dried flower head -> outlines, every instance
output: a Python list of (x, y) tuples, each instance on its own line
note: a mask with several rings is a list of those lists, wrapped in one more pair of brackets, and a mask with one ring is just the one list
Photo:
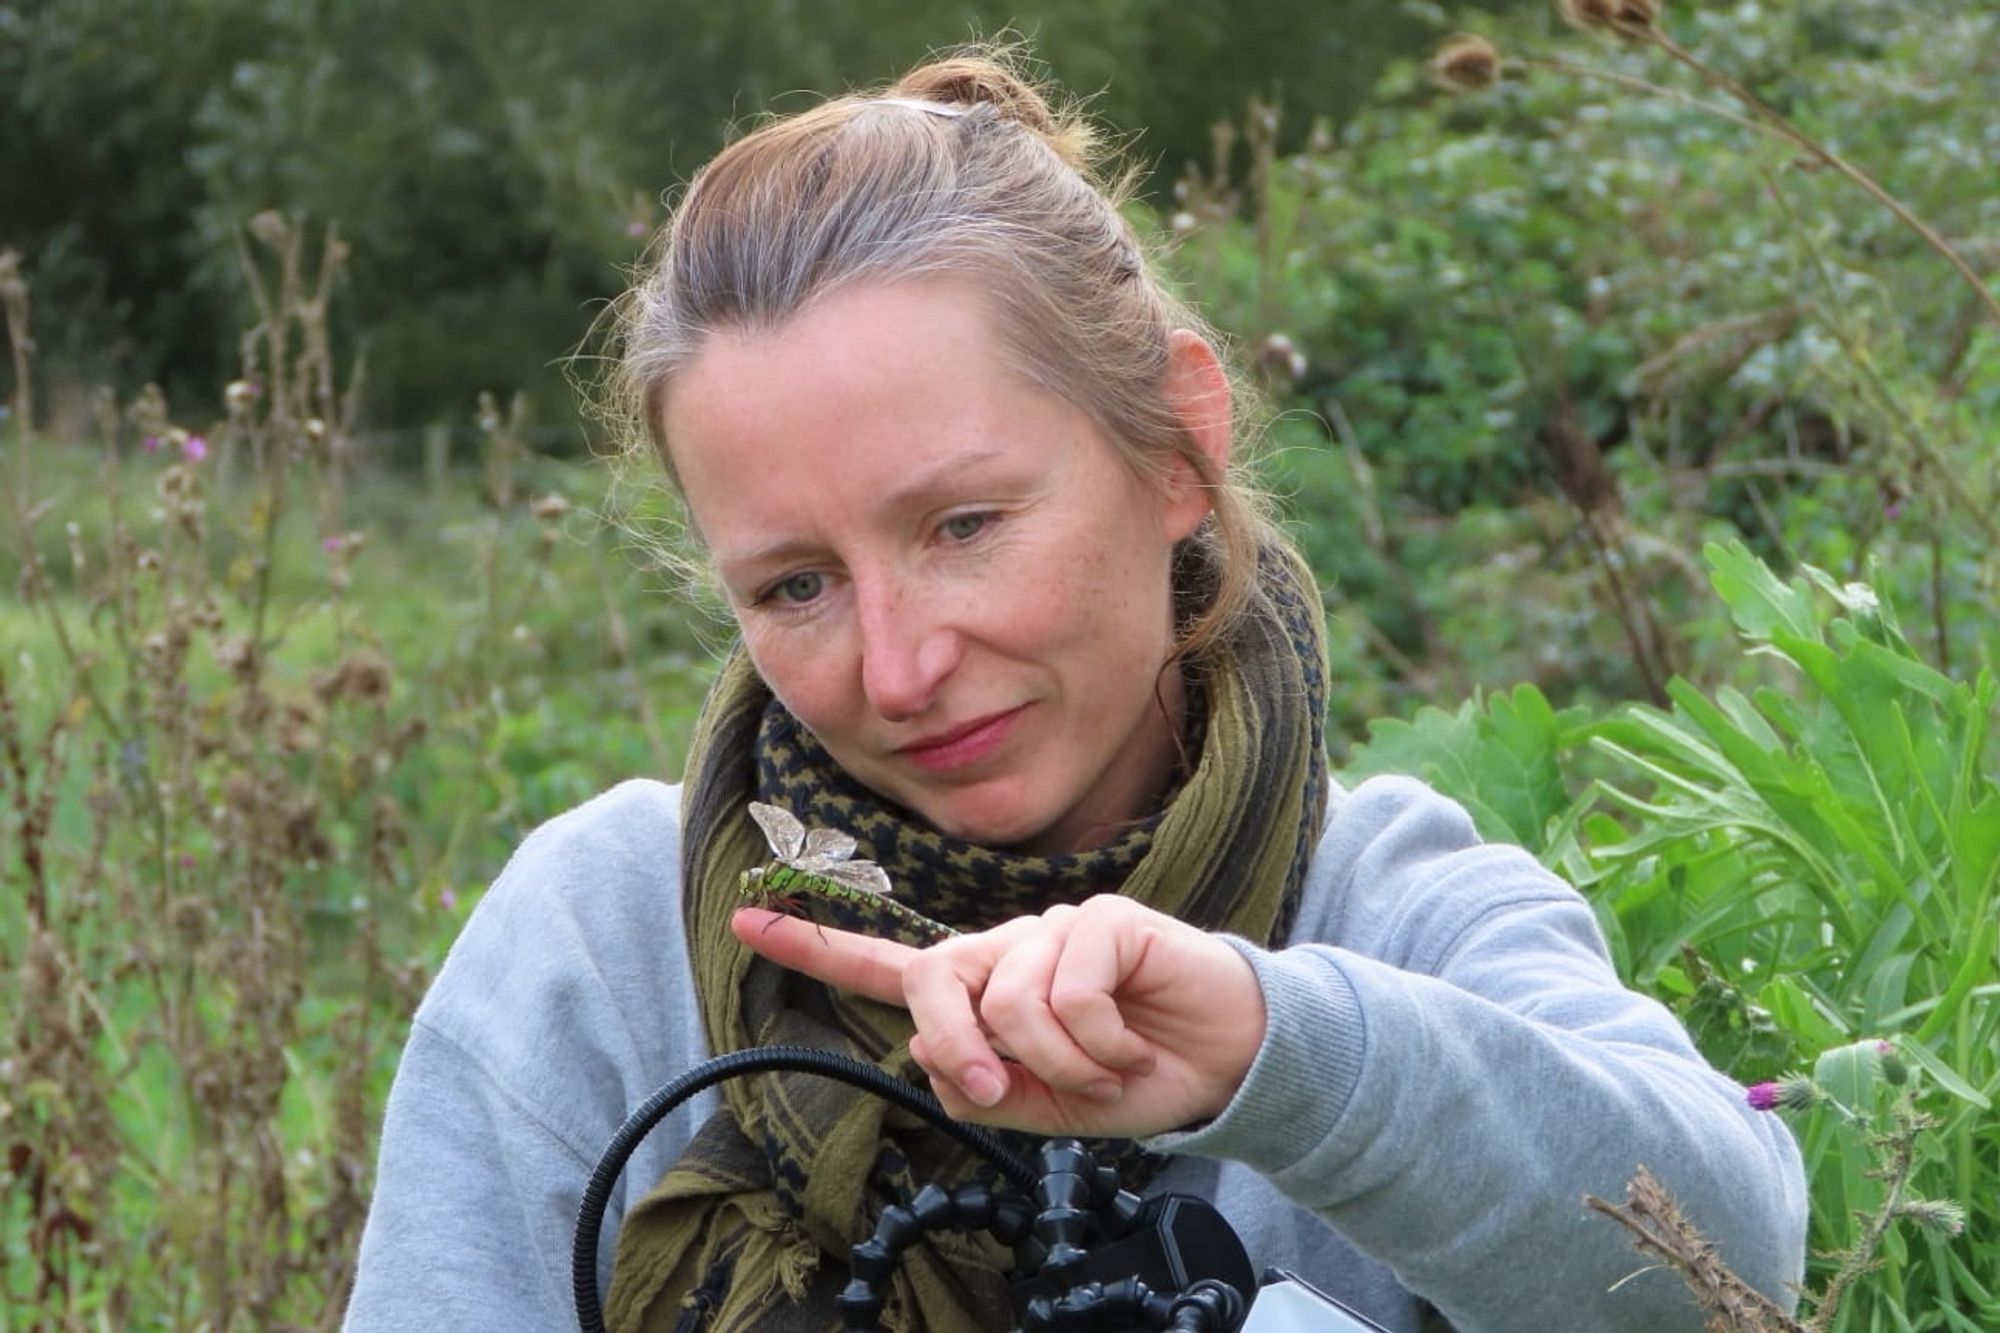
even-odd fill
[(1289, 336), (1281, 332), (1273, 332), (1259, 343), (1256, 355), (1258, 365), (1274, 379), (1287, 379), (1295, 383), (1303, 378), (1308, 368), (1307, 357), (1297, 347)]
[(275, 209), (266, 209), (249, 218), (247, 226), (252, 236), (262, 243), (275, 249), (283, 244), (291, 231), (284, 214)]
[(1557, 9), (1564, 21), (1581, 30), (1614, 36), (1627, 41), (1644, 41), (1653, 37), (1659, 28), (1659, 0), (1557, 0)]
[(239, 679), (247, 679), (256, 674), (259, 657), (254, 639), (247, 635), (232, 637), (217, 644), (214, 650), (217, 663)]
[(559, 520), (569, 513), (572, 507), (569, 501), (560, 494), (551, 493), (534, 500), (530, 507), (533, 516), (546, 522), (553, 522)]
[(1494, 85), (1499, 79), (1501, 64), (1499, 52), (1492, 42), (1474, 34), (1456, 34), (1442, 43), (1432, 58), (1430, 70), (1437, 82), (1455, 92), (1468, 93), (1481, 91)]
[(1912, 1198), (1901, 1203), (1895, 1208), (1896, 1216), (1914, 1221), (1922, 1229), (1934, 1235), (1948, 1239), (1957, 1237), (1963, 1232), (1966, 1222), (1966, 1211), (1960, 1204), (1950, 1200), (1935, 1200)]
[(346, 657), (331, 670), (314, 674), (312, 682), (313, 691), (324, 704), (331, 704), (343, 698), (351, 698), (365, 704), (382, 705), (389, 696), (393, 678), (391, 665), (381, 654), (365, 649)]
[(237, 380), (230, 383), (225, 390), (225, 403), (232, 412), (246, 411), (255, 401), (261, 392), (259, 384), (246, 380)]

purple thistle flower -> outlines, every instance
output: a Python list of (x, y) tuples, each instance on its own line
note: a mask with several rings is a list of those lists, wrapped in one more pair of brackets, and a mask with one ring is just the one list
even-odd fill
[(457, 896), (454, 889), (448, 886), (440, 890), (439, 901), (444, 911), (455, 911), (457, 904)]
[(637, 238), (646, 236), (650, 228), (644, 220), (633, 219), (626, 224), (626, 234), (631, 237)]
[(337, 553), (342, 550), (345, 543), (341, 536), (336, 535), (324, 538), (321, 544), (322, 550), (328, 553)]
[(182, 446), (182, 455), (185, 460), (191, 462), (199, 462), (207, 456), (208, 446), (205, 438), (199, 435), (190, 435)]
[(162, 445), (162, 438), (153, 434), (142, 438), (141, 445), (143, 451), (150, 454), (158, 452)]
[(1762, 1082), (1748, 1087), (1745, 1094), (1747, 1104), (1754, 1110), (1769, 1111), (1780, 1109), (1791, 1111), (1806, 1111), (1821, 1103), (1825, 1097), (1823, 1090), (1808, 1076), (1795, 1074), (1779, 1080)]

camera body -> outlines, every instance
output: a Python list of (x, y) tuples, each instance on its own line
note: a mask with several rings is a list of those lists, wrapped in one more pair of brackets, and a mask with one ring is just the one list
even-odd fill
[[(1210, 1201), (1186, 1195), (1168, 1194), (1147, 1199), (1117, 1238), (1102, 1238), (1089, 1251), (1075, 1253), (1056, 1282), (1046, 1272), (1016, 1282), (1012, 1294), (1018, 1328), (1092, 1327), (1136, 1333), (1146, 1327), (1104, 1304), (1087, 1315), (1074, 1292), (1096, 1292), (1132, 1278), (1159, 1294), (1185, 1292), (1204, 1282), (1220, 1282), (1250, 1303), (1235, 1333), (1387, 1333), (1382, 1326), (1284, 1269), (1267, 1268), (1260, 1279), (1237, 1233)], [(1066, 1286), (1072, 1292), (1062, 1318), (1050, 1303)]]

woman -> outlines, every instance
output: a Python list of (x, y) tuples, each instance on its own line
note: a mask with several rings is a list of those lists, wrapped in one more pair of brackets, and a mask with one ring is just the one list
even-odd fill
[[(1588, 907), (1520, 850), (1480, 845), (1463, 811), (1408, 780), (1333, 792), (1325, 771), (1320, 603), (1298, 559), (1232, 473), (1230, 384), (1198, 319), (1163, 290), (1089, 159), (1089, 133), (1000, 61), (978, 52), (922, 67), (885, 94), (844, 98), (749, 134), (699, 174), (623, 316), (622, 402), (671, 477), (741, 633), (697, 727), (683, 788), (631, 782), (535, 833), (479, 907), (417, 1017), (392, 1097), (349, 1327), (552, 1328), (568, 1322), (568, 1231), (589, 1166), (631, 1106), (711, 1052), (786, 1041), (843, 1049), (930, 1084), (955, 1116), (1020, 1130), (1125, 1138), (1128, 1177), (1216, 1199), (1259, 1261), (1293, 1268), (1395, 1330), (1416, 1330), (1433, 1308), (1460, 1330), (1700, 1328), (1673, 1275), (1648, 1271), (1580, 1202), (1650, 1165), (1744, 1276), (1783, 1301), (1801, 1271), (1805, 1193), (1793, 1143), (1700, 1058), (1668, 1013), (1618, 985)], [(736, 1082), (671, 1116), (627, 1166), (605, 1235), (612, 1328), (829, 1329), (847, 1251), (889, 1199), (968, 1172), (956, 1150), (851, 1090), (803, 1075)], [(856, 836), (908, 906), (963, 933), (920, 948), (888, 913), (852, 905), (842, 931), (742, 904), (741, 874), (770, 856), (747, 808), (755, 800)], [(1006, 1327), (1002, 1255), (944, 1238), (910, 1253), (892, 1291), (893, 1327)]]

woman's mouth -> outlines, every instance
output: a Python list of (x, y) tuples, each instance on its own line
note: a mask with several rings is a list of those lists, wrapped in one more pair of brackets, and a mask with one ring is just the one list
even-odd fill
[(971, 766), (990, 756), (1003, 745), (1013, 730), (1015, 723), (1029, 706), (1025, 704), (937, 732), (899, 748), (896, 753), (927, 771), (943, 773)]

